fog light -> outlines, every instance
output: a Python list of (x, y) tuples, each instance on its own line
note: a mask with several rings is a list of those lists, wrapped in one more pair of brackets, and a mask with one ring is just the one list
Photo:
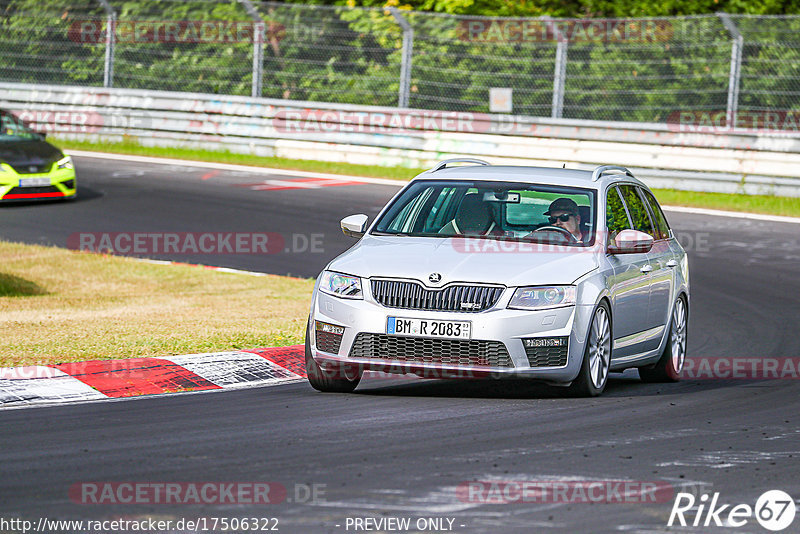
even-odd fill
[(345, 331), (344, 327), (318, 321), (315, 321), (315, 343), (317, 350), (334, 354), (338, 354), (341, 345), (342, 337)]
[(558, 337), (522, 338), (522, 340), (530, 367), (562, 367), (566, 365), (568, 354), (568, 336)]
[(524, 338), (523, 343), (526, 348), (534, 348), (559, 347), (566, 346), (568, 341), (568, 337), (549, 337), (547, 338)]
[(319, 321), (316, 321), (316, 330), (318, 331), (336, 334), (339, 335), (343, 335), (346, 329), (343, 327)]

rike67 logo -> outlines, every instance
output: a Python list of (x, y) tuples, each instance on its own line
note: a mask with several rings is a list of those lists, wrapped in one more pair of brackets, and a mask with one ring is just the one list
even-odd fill
[(756, 501), (754, 507), (747, 504), (739, 504), (735, 505), (719, 503), (719, 492), (715, 492), (709, 499), (709, 494), (703, 494), (697, 499), (692, 493), (677, 493), (668, 522), (667, 526), (740, 527), (744, 526), (754, 519), (764, 528), (771, 531), (782, 531), (791, 525), (795, 517), (796, 511), (795, 502), (786, 492), (779, 490), (771, 490), (762, 494)]

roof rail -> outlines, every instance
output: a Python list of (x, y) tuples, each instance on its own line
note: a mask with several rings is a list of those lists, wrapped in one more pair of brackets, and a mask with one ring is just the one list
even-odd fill
[(435, 172), (445, 168), (449, 165), (455, 163), (474, 163), (474, 164), (487, 166), (491, 164), (483, 160), (472, 158), (453, 158), (441, 161), (432, 167), (428, 172)]
[(624, 167), (615, 165), (603, 165), (595, 168), (592, 174), (591, 179), (592, 181), (596, 181), (604, 174), (613, 171), (617, 171), (633, 178), (635, 178), (631, 171)]

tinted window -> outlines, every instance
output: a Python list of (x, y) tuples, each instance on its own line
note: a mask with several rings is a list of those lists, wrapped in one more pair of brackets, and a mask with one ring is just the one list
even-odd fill
[(627, 205), (634, 229), (648, 234), (656, 238), (655, 231), (646, 208), (642, 200), (636, 192), (636, 187), (632, 185), (622, 185), (619, 188), (626, 205)]
[(660, 206), (650, 191), (643, 189), (639, 189), (651, 209), (651, 212), (654, 217), (657, 233), (659, 234), (658, 238), (663, 239), (669, 239), (669, 226)]
[(38, 136), (24, 125), (22, 121), (12, 114), (0, 111), (0, 142), (5, 141), (13, 141), (38, 139)]
[(606, 220), (609, 233), (609, 240), (613, 241), (618, 233), (623, 230), (632, 228), (623, 203), (620, 197), (616, 187), (608, 189), (606, 204)]

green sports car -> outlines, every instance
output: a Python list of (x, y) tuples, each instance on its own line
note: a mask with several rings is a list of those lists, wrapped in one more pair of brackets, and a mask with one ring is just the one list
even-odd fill
[(24, 122), (8, 111), (0, 109), (0, 202), (13, 201), (24, 201), (61, 198), (73, 198), (76, 194), (76, 177), (73, 163), (70, 156), (64, 155), (62, 151), (44, 140), (44, 134), (38, 133), (26, 126)]

